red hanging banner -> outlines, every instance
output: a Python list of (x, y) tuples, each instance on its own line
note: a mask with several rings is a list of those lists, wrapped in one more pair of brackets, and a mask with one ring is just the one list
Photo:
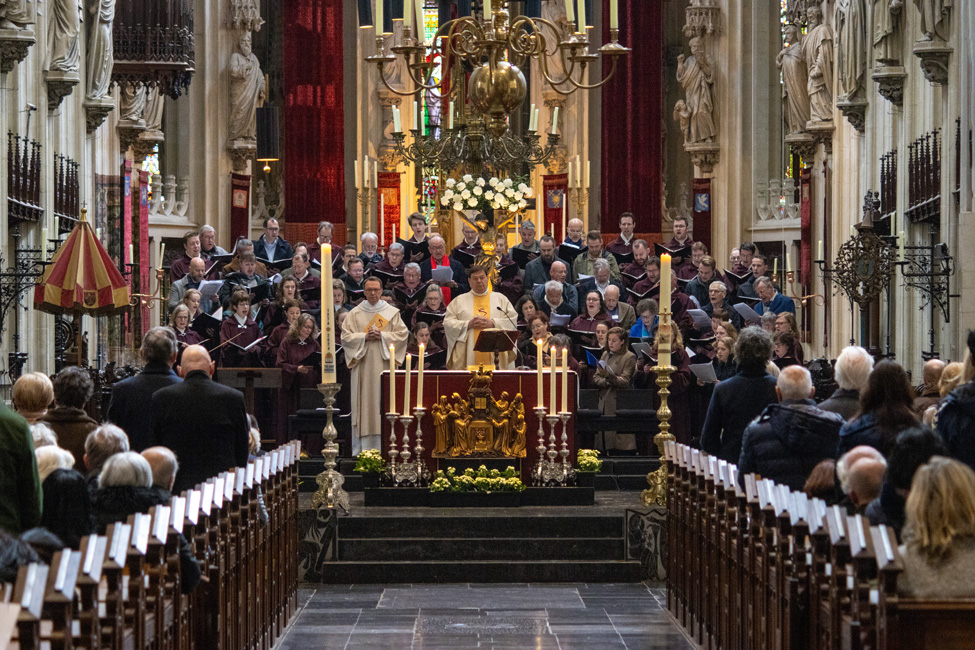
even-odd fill
[(249, 224), (249, 199), (251, 180), (251, 175), (231, 173), (231, 211), (230, 215), (231, 235), (231, 243), (235, 243), (239, 237), (250, 237)]
[(542, 224), (538, 224), (536, 228), (536, 236), (538, 237), (550, 232), (558, 244), (565, 240), (565, 228), (569, 219), (574, 218), (568, 214), (568, 197), (567, 174), (553, 174), (551, 175), (543, 175), (543, 197)]
[(377, 177), (379, 189), (377, 201), (377, 214), (379, 218), (378, 234), (380, 238), (380, 246), (385, 248), (395, 242), (397, 237), (402, 238), (403, 234), (400, 230), (400, 217), (401, 213), (400, 192), (401, 174), (397, 172), (379, 172)]

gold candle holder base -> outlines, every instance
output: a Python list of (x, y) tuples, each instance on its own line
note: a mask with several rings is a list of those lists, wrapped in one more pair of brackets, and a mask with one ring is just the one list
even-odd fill
[(650, 369), (656, 374), (656, 383), (659, 387), (660, 405), (657, 411), (657, 417), (659, 424), (659, 432), (654, 437), (654, 443), (657, 447), (660, 455), (660, 467), (647, 475), (649, 488), (641, 492), (641, 499), (644, 507), (654, 504), (661, 506), (666, 505), (667, 477), (668, 473), (664, 452), (665, 443), (676, 439), (669, 431), (670, 427), (669, 421), (672, 415), (667, 402), (670, 393), (669, 387), (672, 383), (671, 374), (676, 372), (676, 367), (670, 365), (664, 366), (657, 365)]
[(317, 476), (316, 481), (319, 487), (313, 497), (312, 505), (315, 509), (326, 507), (330, 509), (341, 508), (347, 515), (350, 511), (349, 495), (343, 488), (344, 476), (336, 470), (336, 460), (338, 453), (338, 448), (335, 442), (337, 431), (333, 422), (333, 417), (336, 410), (334, 406), (336, 396), (342, 386), (337, 383), (321, 383), (317, 388), (323, 395), (325, 403), (326, 425), (323, 431), (323, 436), (325, 443), (322, 454), (325, 459), (325, 470)]

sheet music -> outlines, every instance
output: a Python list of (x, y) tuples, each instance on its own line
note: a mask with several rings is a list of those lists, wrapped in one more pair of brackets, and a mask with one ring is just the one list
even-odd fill
[(717, 378), (712, 364), (710, 362), (706, 364), (691, 364), (690, 369), (695, 376), (696, 377), (706, 383), (717, 383)]
[(449, 266), (442, 266), (431, 270), (431, 279), (441, 285), (453, 280), (453, 269)]
[(761, 322), (761, 317), (758, 313), (745, 303), (735, 303), (733, 306), (738, 313), (742, 316), (746, 323)]

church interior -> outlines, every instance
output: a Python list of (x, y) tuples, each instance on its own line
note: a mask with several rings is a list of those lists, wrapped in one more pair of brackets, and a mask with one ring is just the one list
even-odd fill
[(975, 296), (975, 238), (963, 228), (975, 215), (975, 3), (959, 0), (0, 0), (0, 129), (8, 138), (0, 169), (0, 435), (0, 648), (293, 650), (299, 648), (971, 649), (975, 625)]

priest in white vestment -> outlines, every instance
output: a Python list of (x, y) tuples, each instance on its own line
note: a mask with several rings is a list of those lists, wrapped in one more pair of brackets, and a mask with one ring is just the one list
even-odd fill
[(380, 376), (389, 364), (389, 346), (394, 344), (397, 365), (401, 364), (405, 356), (409, 330), (402, 320), (398, 309), (381, 299), (382, 283), (378, 278), (370, 277), (363, 283), (365, 300), (349, 313), (342, 325), (342, 344), (351, 379), (352, 454), (356, 455), (364, 449), (376, 448), (382, 451), (381, 435), (384, 410), (381, 403)]
[[(466, 370), (468, 366), (482, 364), (486, 366), (494, 364), (494, 354), (475, 352), (474, 347), (480, 332), (486, 329), (515, 330), (517, 314), (509, 300), (502, 294), (491, 291), (489, 278), (484, 268), (476, 265), (471, 268), (468, 278), (471, 291), (454, 298), (446, 310), (444, 325), (448, 349), (447, 368), (451, 370)], [(499, 369), (514, 369), (515, 351), (499, 354)]]

